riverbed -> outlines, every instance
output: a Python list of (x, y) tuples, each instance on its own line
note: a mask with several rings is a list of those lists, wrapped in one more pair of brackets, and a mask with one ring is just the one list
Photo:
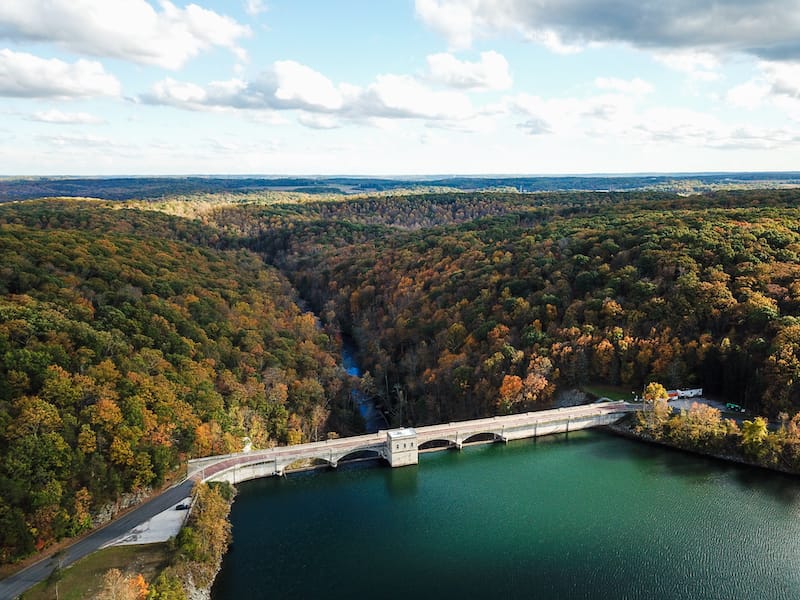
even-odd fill
[(372, 463), (344, 466), (337, 470), (252, 481), (241, 485), (232, 513), (234, 542), (212, 592), (216, 600), (231, 598), (483, 597), (678, 599), (688, 598), (795, 599), (800, 597), (800, 483), (797, 479), (654, 447), (599, 432), (586, 432), (422, 455), (418, 466), (391, 469)]

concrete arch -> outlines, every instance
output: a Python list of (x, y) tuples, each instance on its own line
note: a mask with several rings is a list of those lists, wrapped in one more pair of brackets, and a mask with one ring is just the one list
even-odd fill
[(385, 459), (384, 453), (374, 448), (363, 448), (354, 450), (343, 455), (336, 460), (337, 465), (344, 462), (360, 460), (377, 459)]
[(495, 432), (486, 432), (481, 432), (470, 435), (462, 440), (462, 444), (504, 442), (506, 438)]
[(318, 457), (308, 457), (306, 458), (299, 458), (283, 466), (281, 470), (283, 472), (301, 471), (325, 467), (336, 467), (336, 461), (332, 461), (328, 458)]
[(457, 442), (452, 439), (442, 438), (440, 439), (431, 439), (419, 444), (418, 449), (420, 451), (432, 450), (436, 450), (444, 448), (457, 448)]

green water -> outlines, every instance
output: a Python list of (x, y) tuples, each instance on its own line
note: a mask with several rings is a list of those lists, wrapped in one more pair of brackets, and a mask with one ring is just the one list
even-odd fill
[(234, 542), (213, 590), (213, 598), (474, 598), (777, 599), (798, 600), (800, 591), (800, 480), (656, 448), (594, 431), (561, 436), (422, 455), (419, 466), (394, 469), (362, 466), (241, 483), (232, 513)]

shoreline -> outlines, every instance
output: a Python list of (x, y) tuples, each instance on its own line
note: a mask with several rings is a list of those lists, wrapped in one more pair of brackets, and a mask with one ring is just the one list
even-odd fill
[(665, 440), (658, 440), (641, 433), (636, 432), (626, 425), (618, 423), (604, 426), (597, 429), (638, 442), (656, 446), (715, 460), (758, 469), (793, 477), (797, 477), (800, 473), (778, 465), (772, 466), (752, 461), (744, 457), (735, 455), (706, 452), (699, 449), (688, 448), (674, 444)]
[[(738, 456), (710, 453), (695, 449), (681, 447), (667, 441), (657, 440), (646, 435), (635, 432), (632, 428), (625, 424), (616, 423), (611, 425), (606, 425), (595, 428), (599, 431), (604, 431), (613, 435), (629, 439), (636, 442), (652, 445), (660, 448), (694, 455), (711, 459), (715, 461), (725, 462), (747, 467), (752, 467), (772, 473), (796, 478), (797, 472), (757, 463)], [(190, 600), (211, 600), (214, 583), (222, 568), (223, 556), (219, 560), (213, 576), (207, 587), (203, 588), (195, 588), (189, 595)], [(315, 471), (324, 466), (320, 466), (296, 470), (299, 471)], [(230, 504), (231, 509), (235, 497)], [(229, 551), (229, 546), (225, 553)]]

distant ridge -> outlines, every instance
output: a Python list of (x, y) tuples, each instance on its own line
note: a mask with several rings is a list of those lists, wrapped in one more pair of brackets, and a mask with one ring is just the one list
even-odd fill
[(309, 193), (338, 193), (345, 194), (383, 192), (399, 189), (442, 187), (467, 191), (503, 189), (521, 192), (566, 191), (623, 191), (653, 189), (665, 191), (698, 192), (716, 189), (800, 186), (800, 172), (745, 172), (741, 173), (701, 173), (549, 176), (463, 176), (374, 178), (350, 176), (344, 177), (189, 176), (157, 177), (64, 177), (0, 178), (0, 202), (48, 197), (89, 197), (110, 200), (148, 199), (199, 193), (250, 193), (262, 191), (287, 191)]

